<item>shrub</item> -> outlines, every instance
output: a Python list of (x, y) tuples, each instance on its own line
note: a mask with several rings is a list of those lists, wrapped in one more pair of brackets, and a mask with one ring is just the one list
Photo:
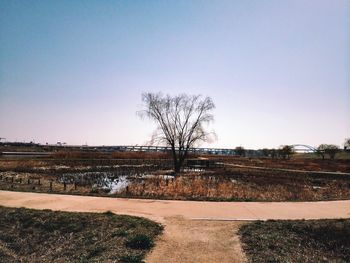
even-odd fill
[(318, 154), (322, 155), (323, 160), (324, 158), (324, 154), (325, 154), (329, 155), (330, 159), (335, 159), (336, 154), (340, 151), (339, 147), (337, 145), (329, 144), (321, 144), (317, 149)]
[(128, 247), (134, 249), (148, 249), (152, 247), (153, 247), (154, 244), (151, 238), (148, 236), (144, 234), (136, 234), (127, 240), (126, 245)]
[(104, 214), (108, 216), (113, 217), (115, 214), (111, 211), (109, 210), (103, 213)]
[(123, 255), (121, 258), (121, 262), (124, 263), (141, 263), (145, 261), (142, 261), (142, 256), (140, 255), (134, 255), (130, 254), (132, 255)]

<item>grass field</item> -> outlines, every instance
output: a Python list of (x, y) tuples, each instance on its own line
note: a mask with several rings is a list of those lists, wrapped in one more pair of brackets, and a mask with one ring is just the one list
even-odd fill
[(9, 263), (16, 262), (109, 262), (126, 262), (133, 263), (142, 262), (145, 255), (152, 247), (155, 239), (162, 230), (162, 226), (156, 223), (146, 219), (136, 217), (116, 215), (109, 212), (100, 214), (88, 213), (56, 212), (49, 210), (42, 211), (20, 208), (19, 209), (0, 207), (0, 262), (5, 262)]
[(244, 249), (250, 262), (262, 263), (267, 262), (308, 262), (312, 263), (317, 262), (350, 262), (350, 219), (344, 220), (312, 220), (306, 221), (302, 220), (290, 221), (273, 221), (259, 222), (243, 225), (239, 232)]

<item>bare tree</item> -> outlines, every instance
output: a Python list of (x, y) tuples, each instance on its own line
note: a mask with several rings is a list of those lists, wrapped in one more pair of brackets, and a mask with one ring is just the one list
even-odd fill
[(269, 157), (270, 153), (270, 150), (266, 148), (264, 148), (260, 150), (263, 156), (265, 157)]
[(237, 146), (235, 149), (236, 154), (240, 156), (240, 157), (244, 157), (246, 153), (246, 152), (245, 148), (241, 146)]
[(323, 156), (323, 160), (325, 154), (329, 155), (330, 159), (335, 159), (336, 154), (340, 151), (339, 146), (331, 144), (321, 144), (317, 149), (317, 150), (319, 153), (323, 153), (322, 158)]
[(189, 149), (195, 146), (195, 144), (201, 141), (208, 141), (215, 134), (212, 132), (207, 132), (204, 126), (213, 121), (213, 116), (211, 112), (215, 107), (212, 99), (208, 97), (204, 98), (200, 95), (195, 95), (191, 96), (186, 94), (182, 94), (175, 96), (168, 95), (164, 96), (160, 93), (142, 93), (142, 100), (144, 104), (144, 110), (140, 111), (139, 114), (142, 118), (146, 117), (152, 120), (157, 124), (157, 128), (152, 137), (152, 143), (162, 143), (171, 147), (174, 164), (174, 169), (175, 173), (180, 172), (182, 166), (188, 154)]
[(291, 156), (294, 152), (293, 147), (289, 145), (283, 145), (283, 147), (282, 145), (278, 151), (280, 156), (284, 159), (290, 159)]
[(350, 151), (350, 138), (346, 138), (344, 144), (344, 150), (346, 151)]
[(269, 153), (272, 159), (274, 159), (278, 157), (277, 154), (278, 156), (278, 150), (277, 150), (273, 148), (274, 149), (269, 149)]

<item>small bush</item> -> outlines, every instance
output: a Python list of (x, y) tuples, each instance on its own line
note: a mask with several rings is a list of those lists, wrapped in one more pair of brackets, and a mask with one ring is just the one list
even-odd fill
[(154, 244), (151, 238), (148, 236), (144, 234), (137, 234), (128, 239), (126, 243), (127, 247), (135, 249), (148, 249), (152, 247), (153, 247)]
[(111, 216), (111, 217), (115, 215), (114, 213), (108, 210), (109, 211), (107, 211), (102, 214), (108, 215), (106, 216)]
[(123, 255), (121, 258), (121, 262), (124, 263), (141, 263), (145, 261), (142, 261), (142, 256), (140, 255)]

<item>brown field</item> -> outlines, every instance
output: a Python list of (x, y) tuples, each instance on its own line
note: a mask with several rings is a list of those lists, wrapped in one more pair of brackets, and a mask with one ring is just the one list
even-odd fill
[(264, 158), (257, 158), (235, 157), (225, 157), (223, 156), (221, 157), (225, 162), (242, 165), (262, 167), (275, 168), (289, 169), (298, 170), (315, 171), (346, 172), (350, 172), (350, 159), (339, 159), (333, 160), (327, 159), (323, 160), (319, 158), (303, 158), (296, 156), (289, 160), (280, 159)]
[[(38, 159), (0, 160), (0, 189), (9, 190), (62, 193), (124, 197), (151, 198), (193, 200), (269, 201), (305, 201), (350, 199), (350, 176), (346, 175), (318, 174), (309, 172), (301, 173), (291, 171), (269, 170), (259, 170), (250, 168), (225, 166), (224, 168), (208, 169), (189, 169), (174, 178), (171, 171), (171, 159), (160, 159), (153, 155), (141, 153), (119, 153), (125, 158), (113, 159), (79, 159), (73, 158), (75, 153), (71, 153), (63, 158), (59, 155), (49, 159)], [(329, 171), (335, 170), (348, 171), (350, 166), (349, 160), (337, 160), (333, 161), (316, 159), (273, 160), (269, 159), (232, 157), (216, 159), (227, 164), (238, 164), (257, 167), (290, 168), (302, 170)], [(117, 182), (127, 180), (125, 185), (112, 192), (110, 181)]]
[(345, 177), (317, 176), (286, 172), (260, 171), (245, 169), (239, 169), (231, 168), (226, 170), (210, 171), (201, 174), (193, 173), (185, 174), (173, 180), (166, 180), (160, 177), (150, 179), (144, 184), (136, 182), (129, 184), (128, 193), (123, 192), (126, 195), (155, 198), (201, 200), (265, 201), (303, 201), (350, 199), (350, 177)]

